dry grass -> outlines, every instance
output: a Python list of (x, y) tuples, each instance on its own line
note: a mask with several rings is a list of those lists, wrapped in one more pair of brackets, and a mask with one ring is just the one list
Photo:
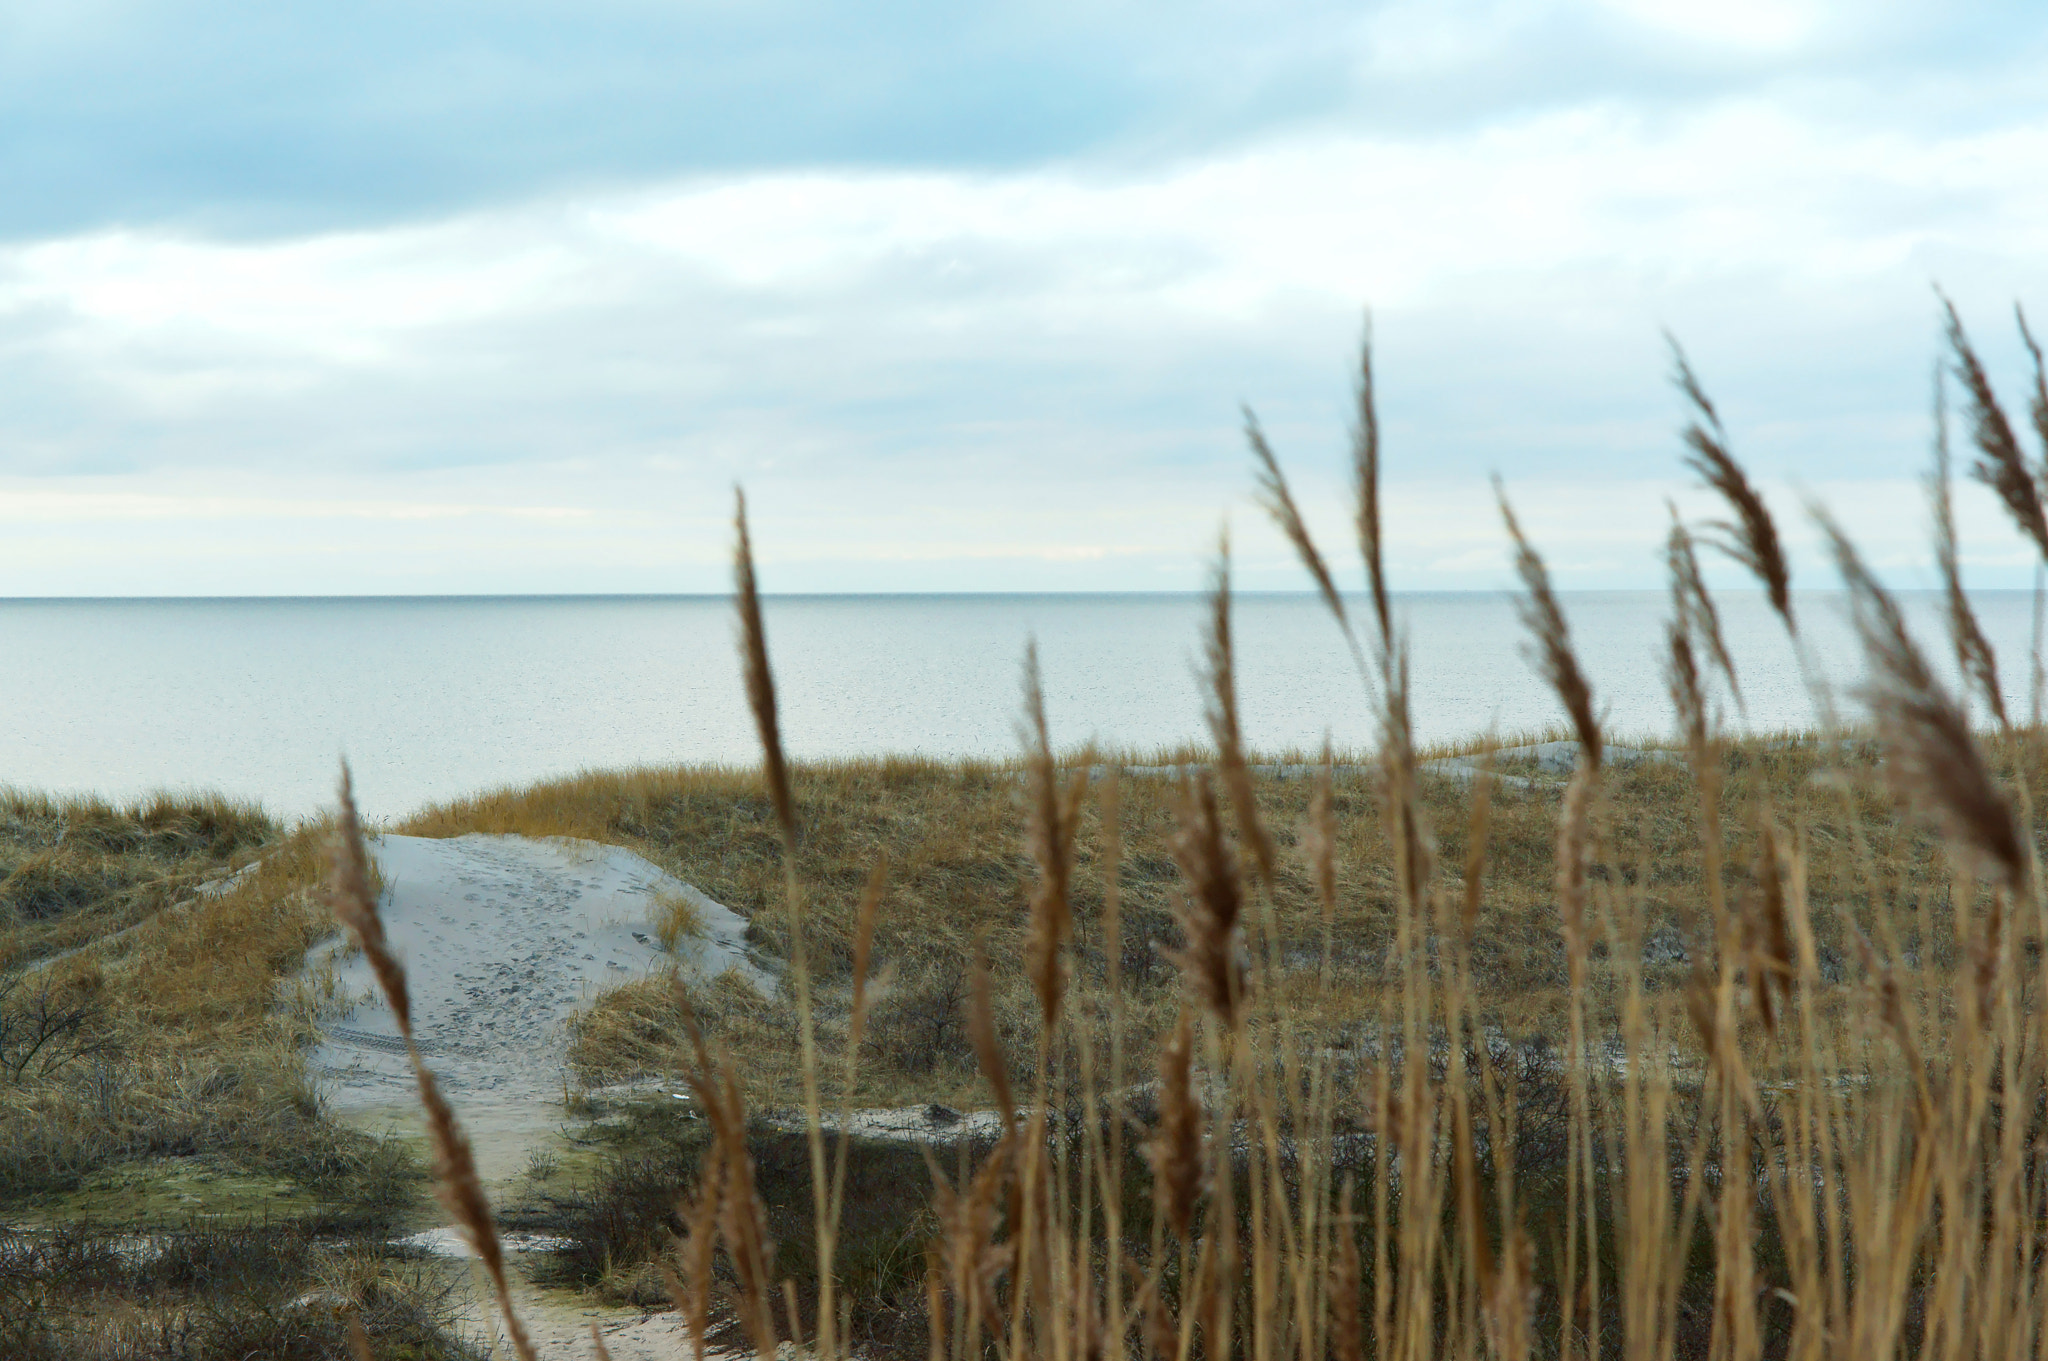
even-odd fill
[(200, 885), (242, 867), (280, 838), (280, 830), (259, 809), (216, 797), (159, 795), (122, 806), (93, 798), (58, 799), (0, 787), (0, 969), (46, 958), (136, 924), (175, 902), (191, 898)]
[(299, 979), (308, 947), (333, 929), (318, 896), (325, 828), (284, 832), (252, 810), (214, 799), (158, 798), (127, 807), (9, 795), (5, 841), (32, 875), (62, 856), (67, 884), (91, 884), (59, 913), (16, 923), (11, 955), (44, 963), (0, 975), (0, 1059), (15, 1055), (37, 1017), (68, 1016), (78, 1024), (47, 1042), (32, 1062), (0, 1064), (0, 1219), (56, 1228), (0, 1238), (0, 1355), (121, 1361), (150, 1358), (351, 1357), (339, 1308), (358, 1309), (396, 1353), (453, 1360), (474, 1355), (448, 1331), (453, 1310), (433, 1269), (392, 1257), (382, 1240), (419, 1208), (423, 1175), (409, 1148), (330, 1123), (310, 1085), (303, 1056), (317, 999)]
[[(875, 863), (888, 861), (873, 943), (880, 982), (856, 1090), (862, 1103), (984, 1101), (965, 1030), (962, 963), (982, 936), (995, 963), (996, 1011), (1012, 1053), (1035, 1052), (1027, 906), (1035, 874), (1025, 841), (1026, 789), (1019, 769), (926, 761), (797, 765), (791, 776), (805, 831), (799, 848), (827, 1073), (841, 1065), (860, 898)], [(767, 952), (788, 959), (774, 816), (749, 776), (736, 772), (674, 769), (590, 774), (430, 811), (401, 830), (432, 835), (472, 831), (581, 836), (628, 846), (748, 917)], [(1750, 886), (1760, 804), (1805, 830), (1810, 891), (1867, 919), (1880, 907), (1916, 920), (1919, 900), (1935, 903), (1937, 936), (1952, 879), (1935, 834), (1893, 817), (1871, 746), (1836, 751), (1811, 735), (1726, 744), (1719, 802), (1726, 892), (1737, 897)], [(1268, 908), (1278, 948), (1278, 985), (1300, 1000), (1299, 1022), (1334, 1040), (1354, 1039), (1400, 990), (1395, 901), (1381, 795), (1369, 779), (1341, 776), (1332, 788), (1332, 945), (1338, 990), (1326, 996), (1319, 984), (1326, 914), (1308, 838), (1314, 781), (1258, 779), (1258, 812), (1279, 850)], [(1174, 852), (1179, 791), (1170, 779), (1121, 779), (1120, 938), (1111, 954), (1105, 821), (1098, 798), (1082, 805), (1074, 838), (1072, 986), (1078, 1008), (1105, 1008), (1112, 966), (1119, 970), (1136, 1046), (1165, 1035), (1177, 1009), (1172, 951), (1183, 943), (1175, 913), (1184, 882)], [(1494, 786), (1473, 922), (1473, 989), (1489, 1025), (1510, 1034), (1557, 1033), (1569, 981), (1554, 912), (1555, 832), (1562, 782), (1525, 789)], [(1599, 881), (1639, 891), (1655, 957), (1647, 985), (1660, 1005), (1684, 982), (1676, 947), (1711, 948), (1711, 937), (1693, 938), (1701, 878), (1699, 809), (1692, 777), (1682, 763), (1648, 762), (1606, 773), (1597, 802), (1600, 849), (1589, 870)], [(612, 992), (584, 1023), (575, 1057), (593, 1083), (677, 1067), (680, 1033), (666, 984)], [(732, 986), (692, 991), (708, 1028), (733, 1050), (758, 1104), (792, 1106), (798, 1089), (790, 1004)], [(1470, 852), (1470, 784), (1423, 774), (1418, 804), (1436, 833), (1445, 891), (1463, 899)], [(1830, 980), (1847, 978), (1855, 955), (1832, 911), (1816, 924), (1820, 965)], [(2002, 777), (2048, 774), (2030, 747), (2019, 741), (1989, 745)], [(1599, 995), (1618, 995), (1618, 963), (1605, 938), (1594, 939), (1590, 978)], [(1502, 761), (1503, 774), (1534, 770)]]
[[(57, 1000), (82, 1015), (73, 1063), (32, 1065), (0, 1086), (0, 1192), (10, 1197), (67, 1191), (95, 1171), (133, 1158), (205, 1157), (306, 1182), (339, 1199), (372, 1195), (388, 1213), (406, 1175), (369, 1141), (336, 1129), (320, 1118), (299, 1057), (317, 1001), (297, 981), (307, 948), (332, 929), (313, 894), (321, 873), (322, 830), (309, 828), (261, 843), (262, 862), (218, 895), (188, 898), (118, 932), (107, 929), (126, 914), (83, 909), (100, 927), (78, 952), (39, 969), (10, 976), (0, 1006), (0, 1032), (23, 1011)], [(189, 884), (199, 869), (175, 876)]]

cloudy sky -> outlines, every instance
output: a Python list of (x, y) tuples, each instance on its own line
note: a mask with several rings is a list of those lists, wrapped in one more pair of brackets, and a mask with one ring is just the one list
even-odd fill
[[(518, 0), (250, 6), (218, 0), (0, 0), (0, 595), (721, 590), (733, 483), (745, 483), (774, 590), (1189, 589), (1227, 517), (1246, 586), (1302, 584), (1250, 505), (1238, 405), (1256, 407), (1328, 534), (1341, 541), (1345, 426), (1363, 309), (1375, 314), (1397, 580), (1414, 589), (1495, 588), (1506, 575), (1486, 478), (1498, 470), (1565, 585), (1649, 587), (1667, 494), (1705, 512), (1680, 475), (1664, 328), (1683, 340), (1744, 455), (1788, 518), (1806, 495), (1825, 497), (1901, 584), (1920, 579), (1937, 283), (1954, 297), (2016, 406), (2027, 374), (2010, 314), (2017, 299), (2048, 319), (2048, 15), (2039, 3), (1759, 0), (1373, 0), (837, 4), (782, 0)], [(2028, 555), (1974, 491), (1962, 503), (1974, 581), (2029, 582)]]

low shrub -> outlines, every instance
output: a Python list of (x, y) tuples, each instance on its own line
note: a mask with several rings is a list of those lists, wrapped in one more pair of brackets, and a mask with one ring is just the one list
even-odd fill
[(484, 1361), (484, 1350), (456, 1335), (456, 1297), (440, 1272), (401, 1252), (358, 1244), (339, 1248), (291, 1224), (245, 1224), (131, 1232), (74, 1224), (48, 1233), (0, 1232), (0, 1356), (23, 1361), (354, 1361), (346, 1317), (359, 1317), (377, 1355), (418, 1361)]

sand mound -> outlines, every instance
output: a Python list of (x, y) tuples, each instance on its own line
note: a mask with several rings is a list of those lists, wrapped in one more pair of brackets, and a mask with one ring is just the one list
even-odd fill
[[(487, 1176), (503, 1176), (523, 1157), (527, 1139), (561, 1123), (568, 1019), (604, 989), (673, 965), (706, 977), (736, 968), (766, 990), (773, 981), (747, 956), (741, 917), (631, 851), (589, 841), (471, 834), (449, 840), (387, 835), (370, 842), (385, 887), (379, 907), (388, 933), (406, 966), (418, 1046), (477, 1142)], [(394, 1017), (376, 989), (366, 961), (343, 940), (331, 940), (311, 953), (309, 970), (333, 969), (348, 1010), (327, 1024), (311, 1062), (337, 1115), (410, 1124), (415, 1117), (415, 1090)], [(669, 955), (656, 938), (661, 899), (673, 895), (692, 904), (700, 929)]]

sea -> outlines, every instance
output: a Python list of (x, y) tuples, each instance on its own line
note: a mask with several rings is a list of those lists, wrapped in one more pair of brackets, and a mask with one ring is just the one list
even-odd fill
[[(0, 785), (126, 799), (159, 790), (221, 792), (294, 820), (331, 808), (339, 761), (348, 758), (366, 814), (385, 819), (470, 793), (596, 768), (757, 761), (759, 751), (742, 687), (731, 600), (712, 596), (537, 597), (0, 599)], [(1203, 738), (1203, 703), (1196, 679), (1208, 603), (1183, 594), (950, 595), (771, 596), (764, 611), (787, 748), (797, 759), (895, 755), (1002, 757), (1018, 751), (1023, 656), (1035, 640), (1054, 743), (1147, 751)], [(1371, 750), (1377, 738), (1372, 694), (1325, 605), (1312, 594), (1239, 594), (1233, 612), (1241, 713), (1247, 740), (1261, 751)], [(1408, 646), (1416, 737), (1427, 745), (1552, 728), (1563, 716), (1529, 664), (1513, 598), (1492, 592), (1397, 595), (1394, 608)], [(1661, 592), (1600, 592), (1562, 596), (1576, 646), (1610, 730), (1643, 740), (1671, 734), (1673, 722), (1660, 662), (1669, 599)], [(1761, 595), (1726, 593), (1719, 603), (1741, 685), (1741, 705), (1721, 701), (1730, 729), (1756, 732), (1811, 727), (1815, 706), (1797, 655)], [(1987, 592), (1973, 597), (2015, 707), (2028, 704), (2035, 611), (2031, 592)], [(1830, 684), (1847, 693), (1861, 673), (1843, 597), (1813, 592), (1794, 601), (1809, 653)], [(1905, 594), (1905, 610), (1938, 671), (1955, 674), (1936, 596)]]

